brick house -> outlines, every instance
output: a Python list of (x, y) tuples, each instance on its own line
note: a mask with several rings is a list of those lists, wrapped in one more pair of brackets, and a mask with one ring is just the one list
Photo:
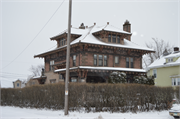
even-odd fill
[[(102, 82), (107, 82), (109, 75), (112, 71), (121, 71), (127, 73), (127, 82), (133, 82), (133, 75), (145, 75), (146, 71), (142, 69), (142, 55), (154, 52), (153, 50), (146, 47), (142, 47), (132, 42), (131, 41), (131, 25), (127, 19), (123, 25), (123, 30), (120, 29), (111, 25), (107, 21), (107, 24), (102, 26), (97, 26), (95, 22), (94, 25), (90, 27), (86, 26), (82, 23), (80, 27), (78, 28), (71, 27), (70, 58), (70, 79), (69, 77), (70, 82), (86, 82), (90, 83), (95, 82), (93, 83)], [(55, 36), (50, 38), (53, 41), (57, 41), (57, 47), (53, 50), (39, 54), (34, 56), (34, 58), (44, 58), (45, 68), (44, 74), (46, 77), (44, 83), (54, 83), (64, 81), (65, 77), (66, 67), (66, 50), (67, 30), (66, 30)], [(39, 83), (42, 83), (40, 77), (39, 79)]]

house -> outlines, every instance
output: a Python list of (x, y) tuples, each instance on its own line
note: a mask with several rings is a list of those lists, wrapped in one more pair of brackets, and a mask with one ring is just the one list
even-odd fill
[[(70, 56), (70, 73), (69, 82), (85, 82), (90, 83), (107, 82), (109, 75), (112, 71), (119, 71), (127, 73), (127, 82), (133, 82), (133, 76), (138, 75), (145, 75), (146, 71), (142, 69), (142, 55), (154, 52), (153, 50), (146, 47), (142, 47), (131, 41), (131, 25), (127, 19), (123, 25), (123, 31), (116, 26), (110, 25), (108, 21), (104, 26), (97, 26), (95, 22), (91, 27), (86, 26), (82, 23), (79, 28), (71, 27)], [(34, 56), (34, 58), (44, 58), (45, 69), (44, 74), (47, 77), (38, 79), (41, 84), (47, 83), (51, 83), (64, 82), (65, 78), (66, 66), (66, 47), (68, 30), (64, 30), (64, 31), (57, 35), (49, 38), (57, 43), (57, 47), (54, 49)]]
[(174, 47), (174, 51), (171, 53), (164, 52), (163, 56), (155, 61), (150, 65), (149, 65), (147, 69), (148, 73), (148, 75), (153, 75), (155, 78), (155, 85), (158, 86), (164, 87), (171, 86), (175, 86), (180, 85), (180, 52), (178, 47)]
[(19, 79), (13, 82), (13, 87), (16, 88), (21, 88), (25, 87), (26, 83), (24, 80), (21, 80)]

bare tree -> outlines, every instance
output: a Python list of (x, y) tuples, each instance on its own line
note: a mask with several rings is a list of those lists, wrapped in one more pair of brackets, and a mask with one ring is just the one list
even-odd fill
[(29, 81), (32, 77), (37, 76), (41, 76), (42, 68), (44, 68), (44, 65), (40, 65), (34, 66), (32, 65), (29, 70), (31, 73), (32, 71), (32, 74), (28, 76), (27, 81)]
[(160, 40), (156, 38), (152, 38), (153, 42), (147, 43), (146, 44), (147, 47), (154, 50), (156, 52), (154, 53), (150, 53), (144, 56), (143, 57), (143, 67), (145, 68), (155, 61), (157, 59), (161, 57), (165, 52), (168, 53), (172, 52), (173, 45), (172, 47), (169, 43), (170, 42), (165, 42), (164, 40)]

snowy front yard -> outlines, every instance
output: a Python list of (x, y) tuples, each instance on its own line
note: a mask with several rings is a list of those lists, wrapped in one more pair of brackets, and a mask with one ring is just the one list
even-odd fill
[(80, 112), (82, 113), (76, 112), (69, 112), (69, 114), (68, 116), (64, 116), (64, 114), (63, 110), (56, 111), (41, 109), (43, 110), (36, 109), (32, 109), (15, 107), (5, 106), (1, 106), (0, 109), (0, 118), (3, 119), (174, 119), (174, 118), (170, 116), (168, 111), (164, 111), (158, 112), (159, 111), (143, 112), (138, 112), (137, 114), (133, 113), (112, 113), (108, 112), (92, 113), (86, 113)]

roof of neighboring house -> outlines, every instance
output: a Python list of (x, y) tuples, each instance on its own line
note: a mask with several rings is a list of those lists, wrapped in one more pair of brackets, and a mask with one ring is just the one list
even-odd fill
[(156, 60), (150, 65), (147, 67), (147, 70), (149, 70), (153, 68), (167, 67), (180, 65), (180, 58), (179, 58), (174, 62), (170, 62), (166, 63), (166, 58), (180, 57), (180, 52), (177, 53), (173, 52), (172, 53), (166, 56), (160, 56), (162, 57)]
[[(154, 52), (154, 50), (149, 48), (140, 46), (135, 43), (133, 43), (133, 42), (126, 39), (124, 39), (124, 45), (120, 44), (117, 44), (104, 42), (100, 40), (93, 35), (93, 33), (98, 32), (102, 30), (110, 31), (115, 32), (127, 34), (131, 34), (131, 33), (121, 30), (111, 25), (107, 25), (109, 24), (102, 26), (101, 27), (94, 25), (85, 29), (71, 28), (71, 33), (76, 34), (81, 34), (81, 36), (76, 39), (69, 44), (71, 45), (79, 43), (82, 43), (93, 44), (107, 46), (123, 48), (136, 49), (140, 50), (144, 50)], [(56, 48), (52, 50), (33, 56), (36, 57), (41, 57), (41, 56), (46, 54), (49, 53), (56, 51), (58, 51), (58, 50), (66, 47), (68, 45), (64, 45), (64, 46)], [(67, 30), (65, 30), (65, 31), (51, 38), (51, 39), (58, 36), (64, 34), (62, 33), (67, 33)]]
[[(112, 67), (98, 67), (84, 66), (77, 66), (79, 67), (74, 67), (70, 68), (70, 70), (77, 69), (82, 69), (97, 70), (104, 70), (119, 71), (123, 71), (138, 72), (147, 72), (145, 70), (141, 69), (130, 68), (126, 68)], [(64, 71), (67, 69), (65, 68), (63, 69), (58, 69), (53, 72), (59, 72)]]
[(46, 76), (35, 76), (31, 79), (39, 79), (46, 78)]
[(6, 79), (2, 78), (0, 83), (1, 83), (0, 87), (3, 88), (14, 88), (14, 84), (13, 83), (17, 81), (21, 81), (21, 88), (25, 87), (25, 82), (26, 84), (25, 80), (21, 79), (13, 79), (15, 80)]

